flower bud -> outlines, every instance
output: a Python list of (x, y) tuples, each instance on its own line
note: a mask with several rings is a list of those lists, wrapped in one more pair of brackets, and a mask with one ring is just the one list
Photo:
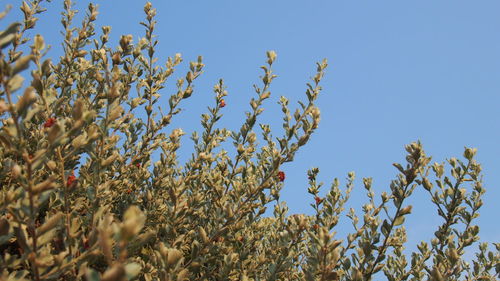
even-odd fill
[(121, 58), (121, 56), (119, 52), (115, 52), (117, 53), (114, 53), (112, 57), (112, 61), (114, 65), (120, 65), (122, 61)]
[(272, 51), (267, 51), (266, 53), (268, 60), (269, 61), (267, 61), (270, 66), (275, 60), (277, 56), (277, 55), (275, 51), (271, 50)]
[(424, 188), (428, 191), (430, 191), (432, 189), (433, 185), (427, 178), (424, 178), (422, 182)]
[(466, 148), (464, 152), (464, 157), (469, 160), (470, 160), (474, 157), (477, 152), (477, 149), (475, 148)]
[(237, 151), (240, 156), (244, 151), (245, 151), (244, 146), (240, 143), (239, 145), (238, 143)]

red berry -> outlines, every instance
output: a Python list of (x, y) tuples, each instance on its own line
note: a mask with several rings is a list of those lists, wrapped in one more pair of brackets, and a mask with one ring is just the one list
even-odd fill
[(279, 171), (278, 174), (278, 178), (282, 183), (285, 179), (285, 173), (283, 171)]
[(72, 174), (73, 175), (68, 176), (67, 183), (67, 187), (68, 187), (72, 186), (75, 181), (76, 181), (76, 177)]
[(220, 104), (219, 104), (221, 108), (225, 107), (226, 105), (226, 103), (224, 99), (223, 98), (220, 102)]
[(318, 205), (323, 201), (320, 197), (316, 196), (315, 199), (316, 205)]
[(45, 123), (43, 125), (44, 128), (49, 128), (53, 126), (55, 124), (56, 120), (55, 118), (51, 118), (47, 119)]

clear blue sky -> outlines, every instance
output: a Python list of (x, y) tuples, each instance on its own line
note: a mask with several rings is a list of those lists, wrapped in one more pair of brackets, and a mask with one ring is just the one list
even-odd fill
[[(224, 117), (220, 125), (238, 130), (253, 93), (252, 84), (259, 83), (260, 66), (265, 62), (265, 50), (275, 50), (279, 56), (274, 69), (279, 76), (272, 88), (273, 97), (265, 106), (266, 111), (261, 120), (279, 131), (281, 116), (277, 100), (283, 94), (293, 102), (304, 97), (305, 84), (314, 73), (316, 61), (327, 58), (330, 64), (323, 83), (324, 91), (318, 102), (323, 116), (320, 127), (307, 146), (302, 149), (293, 163), (283, 166), (287, 176), (281, 199), (288, 202), (291, 213), (312, 213), (311, 199), (308, 195), (306, 170), (317, 165), (321, 170), (320, 180), (328, 187), (334, 176), (344, 180), (348, 171), (355, 171), (358, 178), (351, 205), (359, 210), (365, 199), (361, 177), (373, 177), (377, 193), (388, 190), (389, 181), (397, 174), (391, 163), (404, 161), (404, 145), (420, 139), (428, 155), (440, 163), (451, 156), (461, 157), (464, 145), (478, 148), (477, 159), (483, 166), (487, 191), (479, 222), (482, 240), (500, 242), (499, 206), (500, 190), (499, 106), (500, 100), (500, 1), (429, 1), (337, 1), (325, 0), (297, 1), (293, 0), (211, 1), (152, 1), (158, 12), (157, 32), (160, 42), (157, 52), (163, 60), (179, 51), (187, 61), (196, 59), (197, 55), (204, 55), (205, 73), (196, 84), (196, 91), (190, 101), (183, 104), (184, 111), (172, 127), (182, 127), (190, 134), (194, 128), (199, 129), (199, 117), (213, 101), (211, 89), (220, 77), (225, 79), (229, 93)], [(142, 7), (145, 1), (121, 0), (117, 1), (98, 1), (100, 13), (98, 24), (111, 25), (114, 43), (123, 34), (133, 34), (136, 41), (143, 33), (143, 28), (137, 23), (143, 19)], [(413, 214), (407, 218), (410, 243), (431, 239), (436, 226), (441, 222), (426, 192), (418, 189), (413, 200)], [(57, 17), (63, 1), (53, 1), (50, 12), (40, 19), (38, 31), (54, 46), (50, 56), (59, 56), (61, 37), (58, 33), (62, 28)], [(191, 141), (185, 136), (184, 160), (191, 154)], [(82, 11), (89, 1), (80, 1), (77, 7)], [(20, 17), (16, 9), (8, 18)], [(185, 65), (176, 74), (181, 76), (186, 69)]]

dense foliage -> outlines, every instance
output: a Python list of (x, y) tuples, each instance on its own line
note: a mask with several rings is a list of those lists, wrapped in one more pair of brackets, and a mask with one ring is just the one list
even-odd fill
[[(275, 75), (271, 69), (277, 54), (268, 51), (261, 84), (256, 86), (245, 121), (237, 131), (218, 127), (227, 94), (222, 79), (214, 87), (214, 103), (200, 119), (204, 131), (191, 135), (195, 144), (192, 156), (186, 163), (180, 163), (177, 154), (184, 132), (180, 129), (168, 130), (173, 117), (180, 113), (179, 105), (195, 93), (193, 84), (203, 71), (202, 58), (189, 63), (189, 69), (175, 83), (177, 89), (169, 98), (163, 112), (155, 109), (166, 82), (182, 62), (181, 54), (170, 57), (162, 65), (156, 56), (155, 11), (149, 2), (145, 6), (144, 36), (136, 43), (130, 35), (122, 36), (116, 47), (108, 42), (111, 28), (107, 25), (96, 31), (94, 24), (98, 13), (96, 5), (90, 4), (81, 26), (73, 27), (74, 11), (70, 0), (65, 0), (61, 23), (64, 31), (64, 54), (56, 61), (46, 57), (48, 47), (41, 35), (29, 36), (43, 10), (44, 0), (26, 0), (20, 7), (25, 16), (21, 23), (13, 23), (0, 33), (0, 280), (367, 280), (383, 278), (390, 280), (495, 280), (500, 274), (500, 243), (492, 253), (486, 243), (481, 243), (474, 260), (467, 262), (463, 257), (468, 246), (477, 245), (479, 228), (473, 221), (478, 217), (485, 191), (482, 185), (481, 167), (474, 159), (476, 149), (466, 148), (462, 159), (452, 158), (445, 163), (432, 163), (419, 142), (406, 145), (407, 163), (394, 165), (399, 172), (387, 191), (376, 197), (369, 177), (362, 180), (368, 199), (359, 217), (353, 209), (345, 213), (344, 206), (354, 186), (355, 173), (349, 173), (344, 187), (336, 178), (324, 197), (320, 196), (321, 183), (317, 182), (318, 168), (308, 170), (309, 186), (314, 215), (288, 215), (285, 203), (278, 200), (286, 177), (279, 166), (292, 160), (318, 126), (321, 112), (314, 104), (321, 90), (320, 83), (327, 65), (326, 60), (317, 64), (317, 72), (307, 86), (305, 100), (292, 112), (285, 97), (279, 98), (283, 114), (283, 131), (275, 133), (259, 121)], [(406, 202), (416, 188), (425, 188), (442, 221), (432, 240), (418, 244), (418, 251), (407, 257), (403, 252), (406, 240), (405, 219), (413, 210)], [(334, 231), (340, 217), (346, 214), (352, 222), (353, 232), (345, 237), (337, 237)], [(264, 216), (266, 208), (275, 204), (273, 216)], [(159, 154), (158, 161), (152, 162), (153, 152)], [(144, 112), (145, 118), (136, 118), (137, 112)]]

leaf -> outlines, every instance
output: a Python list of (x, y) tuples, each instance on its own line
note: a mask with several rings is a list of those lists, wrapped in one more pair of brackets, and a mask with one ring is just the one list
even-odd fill
[(11, 5), (7, 5), (6, 10), (0, 13), (0, 20), (4, 18), (10, 10), (12, 7)]
[(11, 78), (8, 82), (8, 87), (11, 92), (13, 92), (17, 90), (22, 86), (24, 79), (21, 75), (15, 75), (15, 76)]
[(80, 98), (75, 101), (74, 106), (72, 112), (72, 116), (74, 120), (79, 120), (82, 118), (84, 109), (84, 103), (82, 98)]
[(35, 44), (34, 45), (36, 49), (40, 51), (41, 50), (45, 48), (45, 44), (44, 39), (41, 35), (37, 34), (34, 39)]
[(43, 225), (38, 228), (37, 229), (37, 233), (40, 235), (54, 228), (59, 222), (62, 218), (63, 217), (63, 213), (59, 212), (58, 213), (49, 218)]
[(39, 112), (43, 110), (45, 110), (40, 106), (35, 106), (33, 107), (27, 111), (23, 119), (24, 122), (30, 122), (33, 117)]
[(38, 194), (48, 190), (54, 189), (56, 187), (56, 183), (54, 182), (55, 178), (53, 177), (49, 177), (48, 179), (36, 185), (32, 188), (32, 192), (35, 194)]
[(14, 271), (10, 273), (8, 278), (5, 280), (13, 280), (20, 281), (29, 280), (31, 279), (26, 279), (26, 277), (29, 273), (29, 271), (25, 270), (17, 270), (19, 271)]
[(79, 230), (81, 226), (81, 223), (79, 219), (77, 218), (73, 218), (71, 221), (70, 229), (69, 231), (69, 235), (72, 237), (78, 237), (76, 236), (80, 233)]
[(14, 40), (15, 36), (15, 35), (18, 31), (21, 24), (16, 22), (14, 23), (12, 23), (7, 29), (0, 33), (0, 49), (2, 49), (6, 47)]
[(404, 223), (405, 219), (404, 215), (401, 215), (395, 219), (394, 222), (394, 226), (398, 226)]
[(401, 209), (400, 214), (401, 215), (403, 215), (410, 214), (412, 210), (412, 206), (410, 205), (406, 206), (405, 208)]
[(117, 105), (119, 106), (114, 107), (111, 111), (108, 117), (110, 121), (113, 121), (119, 117), (120, 117), (124, 110), (122, 106), (121, 105)]
[[(25, 89), (23, 96), (19, 98), (18, 102), (16, 104), (16, 108), (19, 116), (25, 116), (27, 110), (32, 103), (36, 101), (36, 97), (35, 90), (33, 87), (29, 87)], [(18, 76), (17, 74), (16, 77)]]
[(206, 232), (203, 227), (199, 226), (198, 231), (203, 243), (208, 243), (209, 239), (206, 233)]
[(56, 123), (51, 127), (49, 132), (48, 135), (47, 139), (48, 139), (50, 145), (53, 145), (57, 137), (60, 135), (61, 131), (61, 127)]
[(388, 220), (384, 220), (381, 228), (382, 233), (384, 236), (388, 236), (388, 235), (390, 231), (390, 226), (388, 222), (386, 221)]
[(11, 138), (9, 134), (7, 134), (4, 132), (0, 132), (0, 146), (1, 144), (4, 148), (9, 149), (11, 148), (11, 143), (10, 138)]
[(0, 221), (0, 236), (7, 235), (9, 231), (9, 223), (7, 219), (3, 218), (1, 218)]
[(54, 237), (57, 233), (57, 229), (54, 228), (49, 231), (45, 232), (44, 234), (39, 236), (37, 240), (38, 245), (41, 246), (45, 245), (53, 240)]
[(87, 268), (87, 270), (85, 274), (86, 279), (90, 281), (100, 281), (100, 277), (98, 272), (90, 268)]
[(27, 243), (26, 239), (25, 230), (24, 230), (20, 227), (14, 227), (14, 230), (16, 235), (16, 239), (19, 246), (25, 251), (29, 251), (30, 249), (30, 248)]
[(143, 212), (136, 206), (132, 206), (127, 209), (127, 210), (124, 215), (124, 220), (123, 224), (122, 231), (123, 236), (127, 239), (129, 239), (138, 234), (144, 226), (146, 218)]
[(32, 55), (28, 55), (23, 57), (22, 57), (17, 60), (14, 67), (12, 71), (13, 76), (14, 75), (22, 71), (27, 69), (29, 66), (30, 61), (35, 57)]
[(405, 171), (401, 164), (397, 163), (393, 163), (392, 165), (398, 169), (401, 173), (405, 173)]

